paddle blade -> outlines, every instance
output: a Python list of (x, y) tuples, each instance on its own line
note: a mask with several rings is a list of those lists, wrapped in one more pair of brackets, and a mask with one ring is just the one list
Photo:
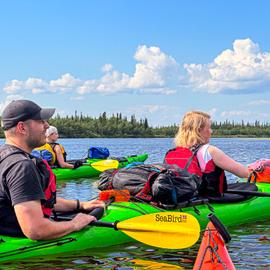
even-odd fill
[(200, 235), (200, 226), (196, 218), (191, 215), (187, 213), (177, 212), (158, 212), (160, 213), (149, 214), (133, 218), (117, 223), (116, 227), (123, 232), (129, 236), (139, 241), (149, 245), (162, 248), (173, 249), (178, 249), (190, 247), (196, 243)]
[(116, 160), (107, 159), (105, 160), (97, 161), (90, 164), (90, 166), (91, 166), (95, 169), (101, 172), (102, 172), (109, 169), (114, 169), (118, 168), (119, 164), (120, 163)]

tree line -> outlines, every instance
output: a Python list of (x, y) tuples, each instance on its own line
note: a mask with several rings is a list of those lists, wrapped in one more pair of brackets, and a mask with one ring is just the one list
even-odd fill
[[(105, 111), (98, 117), (85, 116), (81, 114), (79, 115), (75, 111), (75, 115), (63, 117), (57, 115), (53, 118), (49, 120), (50, 125), (56, 126), (61, 137), (64, 138), (102, 138), (100, 137), (109, 138), (130, 138), (135, 137), (139, 138), (154, 137), (174, 137), (178, 129), (178, 125), (174, 125), (157, 127), (153, 127), (149, 126), (147, 118), (137, 120), (134, 114), (129, 119), (120, 113), (114, 114), (108, 117)], [(256, 120), (254, 123), (244, 122), (238, 123), (227, 120), (223, 122), (212, 122), (213, 137), (270, 137), (270, 123), (262, 123)], [(0, 131), (0, 137), (3, 139), (4, 135), (2, 128)]]

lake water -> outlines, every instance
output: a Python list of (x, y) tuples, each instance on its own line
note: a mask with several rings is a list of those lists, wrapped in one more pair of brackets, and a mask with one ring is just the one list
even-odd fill
[[(192, 269), (193, 264), (195, 259), (199, 244), (197, 244), (191, 248), (175, 252), (147, 247), (142, 244), (133, 243), (129, 245), (114, 246), (108, 249), (96, 250), (78, 251), (71, 254), (58, 255), (54, 257), (46, 258), (36, 258), (22, 262), (14, 262), (3, 265), (3, 269), (115, 269), (121, 270), (138, 269)], [(241, 227), (230, 229), (232, 240), (227, 246), (237, 269), (270, 269), (270, 240), (260, 241), (265, 235), (269, 240), (270, 234), (270, 220), (261, 222), (241, 226)], [(69, 159), (81, 158), (85, 157), (89, 146), (102, 146), (108, 148), (113, 156), (122, 156), (134, 154), (140, 154), (145, 152), (149, 154), (149, 158), (145, 163), (161, 162), (167, 150), (173, 147), (173, 143), (172, 139), (157, 139), (63, 139), (58, 141), (65, 146)], [(236, 160), (244, 164), (248, 164), (260, 158), (270, 158), (270, 140), (258, 139), (233, 139), (229, 138), (223, 139), (219, 138), (210, 140), (212, 144), (220, 148), (226, 153)], [(73, 199), (87, 200), (97, 196), (98, 191), (95, 185), (95, 179), (79, 179), (58, 183), (58, 195), (66, 198)], [(143, 267), (135, 266), (133, 260), (142, 259), (150, 262), (153, 266)], [(236, 179), (233, 175), (228, 174), (228, 179), (231, 183)], [(170, 267), (156, 264), (154, 267), (153, 263), (166, 263), (171, 265)], [(1, 139), (0, 143), (4, 143)]]

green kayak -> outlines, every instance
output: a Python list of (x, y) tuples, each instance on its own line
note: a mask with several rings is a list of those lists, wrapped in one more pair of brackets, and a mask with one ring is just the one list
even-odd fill
[(140, 155), (134, 155), (125, 157), (108, 159), (87, 159), (85, 164), (82, 166), (74, 170), (75, 169), (59, 168), (53, 168), (53, 172), (55, 173), (57, 180), (64, 180), (69, 179), (84, 178), (95, 177), (105, 170), (113, 168), (122, 168), (134, 162), (143, 162), (148, 158), (148, 154), (142, 154)]
[[(34, 241), (24, 238), (17, 238), (4, 236), (0, 236), (0, 262), (22, 259), (38, 256), (44, 256), (61, 253), (94, 248), (103, 248), (119, 244), (135, 241), (119, 230), (117, 231), (111, 228), (89, 226), (85, 229), (79, 232), (72, 233), (69, 235), (56, 240), (40, 241)], [(200, 224), (203, 230), (208, 222), (207, 215), (213, 211), (217, 217), (221, 220), (224, 225), (229, 226), (236, 226), (242, 224), (254, 222), (267, 219), (270, 219), (270, 198), (264, 197), (254, 197), (241, 202), (220, 204), (216, 203), (210, 203), (211, 207), (205, 203), (194, 206), (186, 207), (182, 207), (178, 210), (174, 210), (176, 213), (180, 211), (188, 213), (196, 217)], [(116, 202), (109, 205), (105, 216), (100, 220), (110, 222), (121, 221), (146, 214), (163, 211), (150, 205), (142, 203), (126, 202)], [(270, 194), (270, 184), (260, 183), (257, 185), (260, 192), (266, 192)]]

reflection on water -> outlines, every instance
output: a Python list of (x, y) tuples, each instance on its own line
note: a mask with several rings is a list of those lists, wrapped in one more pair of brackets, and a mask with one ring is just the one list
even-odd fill
[[(138, 243), (138, 244), (115, 246), (110, 248), (75, 252), (71, 254), (64, 254), (47, 258), (35, 258), (22, 262), (14, 262), (1, 265), (2, 269), (63, 269), (67, 270), (74, 269), (116, 269), (120, 270), (139, 269), (182, 269), (192, 269), (196, 256), (199, 245), (199, 243), (191, 248), (179, 251), (166, 250), (150, 248)], [(238, 228), (230, 229), (232, 240), (228, 245), (228, 249), (237, 269), (247, 270), (252, 269), (270, 269), (270, 220), (253, 224), (244, 225)], [(117, 156), (133, 154), (140, 154), (146, 152), (150, 155), (147, 162), (151, 163), (156, 162), (162, 162), (164, 155), (168, 149), (173, 146), (172, 139), (64, 139), (60, 141), (65, 147), (68, 153), (68, 158), (73, 159), (85, 157), (89, 146), (101, 146), (108, 147), (113, 156)], [(242, 139), (213, 139), (212, 143), (223, 150), (226, 153), (238, 161), (244, 164), (248, 164), (260, 158), (270, 158), (270, 140)], [(87, 200), (96, 197), (98, 193), (95, 183), (95, 179), (79, 179), (58, 183), (58, 194), (63, 197), (73, 199)], [(234, 181), (235, 177), (229, 174), (227, 174), (229, 181)], [(269, 199), (269, 212), (270, 210), (270, 197)]]
[(240, 265), (236, 269), (270, 269), (270, 224), (269, 220), (267, 221), (245, 225), (243, 225), (230, 231), (233, 241), (230, 242), (229, 247), (230, 252), (232, 259), (236, 265)]
[(3, 269), (45, 269), (44, 266), (50, 269), (61, 269), (65, 270), (72, 269), (116, 269), (120, 270), (135, 269), (192, 269), (196, 254), (195, 248), (183, 251), (174, 252), (166, 250), (147, 248), (144, 246), (139, 244), (125, 245), (107, 248), (106, 251), (98, 249), (94, 251), (91, 250), (79, 252), (75, 252), (71, 254), (64, 254), (56, 256), (50, 256), (50, 258), (33, 258), (30, 260), (2, 264)]

